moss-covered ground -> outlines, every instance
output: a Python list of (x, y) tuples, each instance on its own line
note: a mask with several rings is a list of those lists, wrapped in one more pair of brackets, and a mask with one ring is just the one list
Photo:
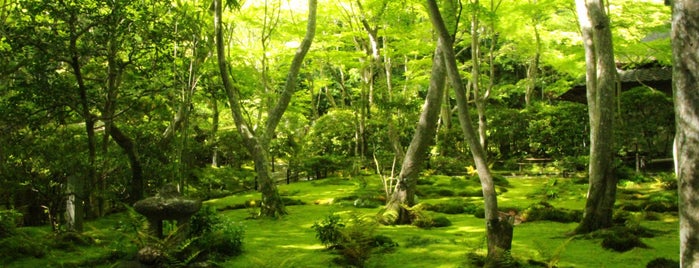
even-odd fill
[[(289, 214), (281, 219), (253, 219), (255, 208), (231, 209), (250, 200), (259, 199), (259, 193), (252, 192), (206, 201), (206, 205), (215, 206), (224, 217), (242, 223), (245, 227), (244, 254), (218, 263), (223, 267), (341, 267), (333, 261), (339, 254), (325, 248), (317, 239), (311, 226), (331, 213), (336, 213), (344, 217), (353, 212), (373, 217), (382, 209), (372, 203), (380, 204), (383, 193), (383, 187), (378, 177), (358, 178), (331, 178), (315, 181), (306, 181), (279, 186), (280, 193), (287, 198), (301, 200), (307, 204), (287, 207)], [(522, 266), (545, 265), (552, 267), (645, 267), (646, 263), (657, 258), (677, 259), (679, 253), (677, 214), (672, 212), (650, 212), (642, 209), (629, 212), (626, 221), (652, 230), (655, 236), (641, 239), (648, 247), (632, 249), (622, 253), (606, 249), (601, 246), (601, 238), (590, 238), (568, 235), (576, 226), (576, 222), (525, 221), (515, 226), (512, 255)], [(447, 227), (423, 229), (412, 226), (380, 226), (376, 232), (389, 237), (400, 245), (391, 252), (372, 254), (365, 267), (471, 267), (466, 256), (470, 253), (485, 254), (484, 220), (467, 213), (445, 214), (429, 211), (432, 216), (446, 216), (453, 224)], [(136, 248), (125, 228), (117, 228), (125, 221), (126, 213), (119, 213), (86, 224), (86, 235), (92, 240), (84, 246), (50, 247), (43, 257), (23, 257), (2, 265), (5, 267), (124, 267), (124, 258), (130, 258), (122, 252), (134, 252)], [(550, 177), (519, 178), (513, 177), (501, 183), (498, 200), (501, 208), (522, 211), (531, 205), (543, 201), (557, 208), (581, 210), (584, 205), (587, 186), (578, 179)], [(482, 199), (476, 195), (478, 187), (476, 179), (463, 177), (431, 176), (419, 184), (420, 201), (424, 203), (470, 203), (481, 206)], [(621, 208), (625, 203), (641, 202), (664, 190), (656, 182), (621, 184), (617, 203)], [(40, 241), (54, 239), (48, 227), (20, 228), (29, 239)], [(355, 207), (357, 203), (368, 204), (361, 207)]]

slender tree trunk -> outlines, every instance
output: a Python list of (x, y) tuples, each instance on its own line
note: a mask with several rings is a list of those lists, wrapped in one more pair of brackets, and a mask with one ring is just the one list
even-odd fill
[(492, 176), (486, 161), (485, 151), (481, 146), (478, 136), (472, 124), (469, 109), (465, 88), (457, 68), (455, 54), (447, 31), (435, 0), (427, 0), (430, 18), (434, 28), (440, 36), (439, 45), (443, 51), (447, 74), (455, 91), (456, 96), (459, 119), (464, 137), (470, 148), (472, 156), (476, 166), (483, 191), (487, 238), (488, 242), (488, 260), (486, 266), (497, 266), (497, 261), (502, 258), (506, 251), (510, 250), (512, 241), (513, 227), (509, 219), (504, 219), (499, 217), (496, 194)]
[[(471, 28), (471, 36), (472, 66), (471, 75), (472, 79), (471, 84), (473, 91), (478, 118), (478, 132), (479, 142), (482, 148), (487, 149), (486, 138), (487, 140), (486, 134), (487, 122), (485, 114), (486, 99), (485, 95), (481, 96), (480, 89), (480, 49), (479, 20), (478, 11), (474, 10), (472, 15)], [(476, 0), (472, 5), (479, 6), (479, 1)]]
[(699, 2), (692, 0), (674, 0), (673, 7), (672, 32), (674, 96), (676, 119), (675, 163), (678, 180), (680, 228), (680, 267), (699, 267), (699, 128), (699, 76), (699, 53)]
[(222, 7), (221, 0), (214, 0), (215, 11), (214, 22), (218, 64), (224, 88), (227, 95), (236, 126), (243, 139), (245, 145), (253, 157), (261, 192), (261, 206), (260, 215), (277, 218), (287, 213), (277, 189), (276, 184), (272, 179), (269, 165), (268, 146), (273, 134), (295, 91), (297, 77), (304, 59), (310, 47), (315, 34), (317, 0), (309, 0), (309, 13), (306, 34), (295, 54), (282, 91), (276, 104), (268, 113), (268, 118), (264, 127), (256, 135), (244, 119), (237, 89), (234, 86), (229, 75), (223, 39), (222, 20)]
[(212, 122), (211, 139), (213, 140), (212, 145), (212, 158), (211, 167), (218, 167), (219, 165), (218, 155), (219, 155), (218, 147), (218, 143), (219, 139), (218, 138), (219, 120), (220, 114), (218, 106), (218, 101), (215, 96), (215, 93), (211, 93), (211, 97), (210, 102), (211, 100), (212, 116)]
[(398, 181), (386, 206), (386, 210), (383, 214), (383, 221), (387, 223), (398, 224), (406, 224), (411, 222), (410, 215), (404, 206), (410, 207), (415, 205), (415, 189), (417, 180), (424, 161), (426, 157), (429, 146), (435, 135), (445, 84), (445, 79), (446, 73), (444, 63), (444, 57), (439, 45), (435, 50), (433, 58), (432, 69), (430, 79), (430, 84), (415, 132), (402, 163), (401, 171), (398, 177)]
[(584, 41), (587, 71), (586, 79), (590, 127), (590, 142), (589, 187), (583, 220), (576, 229), (576, 233), (585, 233), (612, 226), (613, 207), (615, 200), (617, 182), (613, 170), (613, 123), (615, 104), (616, 69), (614, 60), (610, 25), (601, 0), (577, 0), (578, 14)]
[(143, 179), (143, 172), (139, 154), (133, 140), (124, 134), (116, 125), (112, 124), (109, 134), (112, 138), (124, 151), (129, 160), (132, 177), (127, 190), (129, 195), (126, 201), (127, 203), (132, 204), (144, 198), (144, 193), (145, 183)]
[(85, 187), (86, 183), (95, 181), (96, 139), (94, 128), (95, 123), (95, 119), (90, 110), (89, 100), (87, 94), (87, 88), (84, 82), (80, 61), (80, 57), (77, 46), (79, 35), (77, 31), (77, 19), (76, 14), (70, 14), (69, 24), (70, 30), (70, 41), (69, 48), (71, 55), (70, 64), (78, 86), (80, 106), (82, 115), (85, 122), (85, 127), (87, 138), (88, 156), (85, 175), (70, 176), (67, 183), (66, 223), (68, 231), (82, 232), (86, 198), (88, 195)]

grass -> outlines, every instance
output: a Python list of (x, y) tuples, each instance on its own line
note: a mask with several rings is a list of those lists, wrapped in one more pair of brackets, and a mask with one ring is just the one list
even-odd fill
[[(223, 267), (340, 267), (332, 261), (340, 256), (325, 248), (316, 238), (312, 225), (330, 213), (337, 213), (346, 218), (352, 212), (374, 217), (381, 208), (357, 208), (346, 202), (335, 202), (338, 198), (382, 190), (379, 177), (367, 177), (367, 189), (361, 189), (359, 179), (333, 178), (279, 186), (280, 193), (287, 197), (303, 201), (308, 205), (287, 207), (289, 215), (278, 220), (268, 219), (248, 219), (255, 211), (251, 209), (229, 210), (225, 208), (260, 198), (258, 193), (245, 193), (204, 202), (219, 209), (223, 216), (243, 223), (246, 229), (243, 254), (218, 264)], [(659, 220), (641, 222), (642, 226), (659, 231), (654, 238), (641, 238), (650, 248), (636, 248), (622, 254), (601, 248), (601, 239), (586, 239), (565, 235), (576, 227), (576, 223), (559, 223), (546, 221), (526, 222), (515, 226), (512, 256), (524, 263), (530, 259), (560, 267), (641, 267), (653, 259), (660, 258), (676, 259), (679, 254), (678, 243), (677, 216), (671, 213), (663, 213)], [(442, 228), (422, 229), (412, 226), (380, 226), (377, 233), (391, 238), (400, 245), (392, 253), (374, 254), (368, 261), (366, 267), (470, 267), (465, 256), (469, 253), (485, 254), (485, 226), (483, 220), (467, 214), (456, 214), (452, 215), (433, 213), (446, 216), (454, 224)], [(45, 258), (26, 257), (4, 265), (4, 267), (75, 267), (86, 266), (119, 267), (109, 256), (119, 249), (127, 250), (134, 246), (114, 229), (123, 220), (124, 214), (115, 214), (99, 220), (87, 223), (86, 234), (96, 240), (93, 244), (70, 251), (51, 249)], [(548, 189), (557, 191), (556, 197), (545, 200), (556, 207), (580, 210), (584, 206), (586, 185), (566, 182), (563, 178), (511, 178), (506, 191), (500, 194), (498, 199), (500, 207), (525, 208), (532, 204), (547, 199), (541, 190), (549, 185)], [(470, 182), (459, 181), (453, 177), (438, 176), (431, 187), (452, 187), (458, 183), (460, 187), (471, 187)], [(434, 203), (460, 199), (482, 206), (481, 197), (440, 197), (435, 196), (420, 201)], [(52, 235), (47, 227), (20, 228), (36, 239), (49, 239)], [(630, 186), (635, 193), (647, 194), (656, 191), (656, 186), (635, 184)], [(627, 197), (620, 193), (620, 198)], [(101, 261), (106, 264), (96, 265)]]

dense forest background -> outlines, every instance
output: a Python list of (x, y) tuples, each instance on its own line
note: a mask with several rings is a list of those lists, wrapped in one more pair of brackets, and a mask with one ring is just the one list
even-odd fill
[[(394, 178), (400, 169), (430, 86), (431, 68), (438, 37), (424, 4), (418, 1), (392, 1), (380, 0), (319, 2), (314, 36), (308, 36), (309, 7), (305, 1), (270, 0), (260, 1), (225, 1), (221, 21), (226, 63), (217, 62), (215, 9), (211, 1), (187, 0), (32, 1), (2, 0), (0, 8), (0, 208), (21, 212), (21, 226), (51, 225), (54, 230), (82, 230), (82, 220), (100, 218), (155, 193), (162, 185), (173, 184), (184, 194), (204, 201), (249, 190), (273, 191), (264, 182), (282, 183), (336, 176), (354, 177), (369, 173)], [(587, 172), (590, 132), (585, 93), (585, 53), (575, 3), (561, 0), (438, 1), (446, 28), (451, 36), (460, 75), (464, 78), (473, 121), (491, 169), (543, 174)], [(646, 170), (670, 171), (675, 128), (671, 79), (670, 7), (659, 1), (617, 0), (604, 6), (610, 18), (618, 78), (614, 119), (614, 165), (619, 178)], [(436, 133), (425, 156), (424, 174), (462, 175), (472, 171), (475, 164), (461, 133), (454, 90), (443, 90)], [(228, 70), (232, 88), (224, 88), (220, 68)], [(300, 70), (292, 71), (297, 58), (303, 59)], [(298, 52), (312, 39), (307, 55)], [(549, 168), (532, 169), (533, 164), (546, 163)], [(254, 141), (265, 153), (255, 153)]]

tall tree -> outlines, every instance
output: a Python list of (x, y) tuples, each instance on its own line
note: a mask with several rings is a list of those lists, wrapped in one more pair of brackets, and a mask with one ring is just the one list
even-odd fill
[(602, 0), (576, 0), (577, 10), (585, 49), (587, 97), (590, 128), (589, 187), (583, 219), (576, 229), (576, 233), (585, 233), (612, 226), (613, 207), (615, 200), (617, 180), (614, 176), (613, 155), (613, 121), (615, 106), (615, 94), (617, 75), (613, 52), (612, 39), (609, 19), (605, 12)]
[(505, 252), (511, 249), (513, 226), (509, 218), (503, 218), (499, 216), (496, 194), (492, 175), (486, 161), (486, 154), (484, 148), (481, 146), (478, 135), (473, 126), (471, 119), (465, 87), (456, 64), (456, 59), (450, 36), (446, 28), (437, 4), (435, 0), (428, 0), (427, 3), (429, 15), (433, 26), (439, 36), (439, 45), (443, 53), (448, 77), (455, 91), (459, 120), (464, 137), (469, 146), (473, 159), (475, 163), (481, 184), (484, 200), (484, 204), (488, 250), (487, 262), (486, 266), (493, 267), (497, 266), (498, 261), (505, 257)]
[(419, 173), (427, 154), (427, 150), (436, 133), (436, 127), (440, 113), (444, 90), (446, 73), (444, 63), (444, 55), (438, 45), (434, 53), (429, 87), (416, 129), (403, 161), (396, 185), (386, 206), (386, 211), (383, 215), (385, 221), (389, 223), (402, 224), (409, 223), (411, 220), (407, 211), (403, 206), (411, 206), (415, 205), (415, 190)]
[(296, 89), (298, 76), (301, 66), (315, 36), (317, 0), (309, 0), (309, 10), (306, 33), (294, 56), (282, 90), (276, 104), (270, 110), (264, 128), (253, 129), (244, 118), (242, 106), (238, 90), (231, 80), (228, 71), (228, 65), (225, 52), (225, 44), (223, 38), (222, 7), (221, 0), (214, 0), (215, 13), (214, 20), (216, 47), (219, 68), (224, 88), (228, 98), (231, 111), (238, 131), (242, 137), (246, 147), (252, 155), (262, 195), (260, 215), (270, 217), (279, 217), (287, 214), (286, 210), (277, 189), (275, 182), (271, 176), (268, 152), (269, 144), (273, 136), (274, 132)]
[(672, 27), (673, 73), (675, 112), (676, 120), (675, 161), (678, 180), (680, 227), (680, 267), (699, 267), (699, 128), (699, 76), (699, 52), (699, 2), (691, 0), (675, 0), (673, 4)]

